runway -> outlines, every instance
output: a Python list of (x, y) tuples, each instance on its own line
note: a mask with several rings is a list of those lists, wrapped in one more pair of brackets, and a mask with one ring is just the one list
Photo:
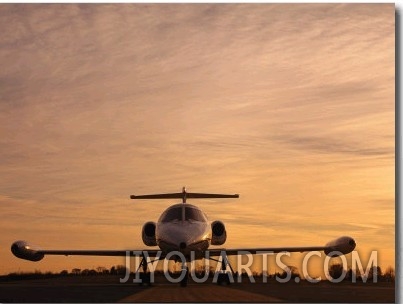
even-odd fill
[(151, 287), (141, 292), (136, 293), (120, 300), (119, 302), (168, 302), (265, 302), (263, 303), (272, 302), (283, 302), (283, 300), (277, 298), (241, 290), (238, 290), (215, 285), (208, 285), (208, 290), (204, 284), (192, 284), (187, 286), (186, 288), (170, 284), (171, 285), (166, 285)]
[(185, 302), (193, 303), (198, 302), (233, 302), (237, 303), (246, 302), (268, 303), (273, 302), (296, 302), (337, 303), (354, 302), (391, 303), (395, 302), (395, 285), (391, 283), (360, 283), (354, 284), (347, 282), (336, 284), (325, 282), (314, 284), (307, 282), (291, 282), (282, 284), (275, 281), (250, 283), (249, 280), (224, 286), (218, 286), (210, 281), (200, 284), (190, 281), (187, 287), (182, 287), (178, 284), (169, 283), (163, 278), (157, 278), (156, 283), (149, 287), (128, 282), (124, 284), (119, 283), (119, 277), (105, 276), (84, 277), (80, 276), (69, 276), (56, 278), (9, 281), (0, 282), (0, 302), (39, 303), (111, 303), (115, 302), (128, 303), (141, 303), (150, 302), (154, 303)]

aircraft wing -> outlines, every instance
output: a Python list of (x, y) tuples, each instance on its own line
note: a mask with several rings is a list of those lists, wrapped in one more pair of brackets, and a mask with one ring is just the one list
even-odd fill
[(210, 249), (208, 251), (211, 256), (220, 256), (222, 251), (226, 252), (227, 255), (237, 255), (250, 253), (255, 254), (287, 252), (297, 252), (320, 251), (324, 251), (326, 255), (336, 256), (342, 254), (347, 254), (354, 250), (356, 243), (354, 239), (348, 236), (343, 236), (329, 242), (323, 246), (317, 246), (295, 247), (274, 247), (252, 248), (248, 248), (228, 249), (224, 248)]
[(323, 246), (313, 246), (311, 247), (276, 247), (254, 248), (245, 248), (229, 249), (223, 248), (211, 249), (207, 250), (211, 256), (220, 256), (223, 250), (227, 255), (237, 255), (250, 253), (251, 254), (273, 253), (288, 252), (296, 252), (319, 251), (323, 251), (329, 247)]
[[(130, 256), (137, 255), (137, 256), (141, 256), (143, 252), (142, 250), (37, 250), (37, 252), (46, 255), (63, 255), (68, 256), (72, 255), (99, 256), (126, 256), (128, 251), (130, 255)], [(143, 250), (147, 252), (149, 257), (155, 257), (159, 251), (160, 250)]]
[[(153, 250), (148, 249), (144, 250), (80, 250), (45, 250), (33, 247), (24, 241), (17, 241), (12, 244), (11, 249), (12, 253), (17, 257), (23, 259), (33, 261), (37, 261), (42, 260), (45, 255), (60, 255), (69, 256), (73, 255), (88, 256), (124, 256), (128, 255), (133, 256), (135, 255), (140, 256), (142, 255), (143, 251), (147, 252), (149, 257), (156, 257), (160, 251), (155, 249)], [(164, 254), (160, 257), (163, 258)]]
[[(71, 255), (96, 256), (124, 256), (128, 255), (132, 256), (136, 255), (141, 256), (145, 251), (149, 257), (156, 257), (161, 251), (156, 249), (134, 250), (45, 250), (33, 247), (24, 241), (16, 241), (11, 245), (11, 250), (14, 255), (19, 258), (32, 261), (39, 261), (43, 259), (45, 255), (63, 255), (67, 256)], [(228, 255), (237, 255), (250, 253), (255, 254), (287, 252), (323, 251), (328, 255), (335, 256), (341, 254), (349, 254), (356, 246), (355, 240), (352, 238), (347, 236), (343, 236), (329, 242), (324, 246), (294, 247), (273, 247), (251, 248), (241, 248), (233, 249), (219, 248), (206, 250), (210, 256), (220, 256), (223, 251)], [(165, 254), (163, 254), (158, 258), (165, 258)], [(339, 254), (332, 254), (336, 252)]]

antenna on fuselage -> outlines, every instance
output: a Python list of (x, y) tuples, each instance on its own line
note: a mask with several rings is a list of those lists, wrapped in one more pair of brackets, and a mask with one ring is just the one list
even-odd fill
[(198, 193), (194, 193), (188, 192), (186, 191), (186, 187), (182, 187), (182, 192), (174, 193), (159, 194), (139, 195), (131, 195), (130, 198), (133, 199), (172, 199), (176, 198), (181, 199), (183, 203), (186, 203), (186, 200), (190, 198), (201, 198), (199, 199), (206, 198), (239, 198), (239, 194), (220, 194)]

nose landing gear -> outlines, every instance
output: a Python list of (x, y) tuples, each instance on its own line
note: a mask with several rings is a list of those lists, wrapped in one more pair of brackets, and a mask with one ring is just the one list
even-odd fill
[(184, 273), (184, 276), (180, 282), (180, 286), (182, 287), (186, 287), (188, 283), (189, 272), (186, 263), (182, 263), (182, 276)]

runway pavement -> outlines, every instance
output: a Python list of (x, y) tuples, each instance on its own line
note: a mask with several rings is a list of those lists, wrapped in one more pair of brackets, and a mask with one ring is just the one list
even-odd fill
[(162, 285), (151, 287), (141, 292), (138, 292), (122, 299), (118, 302), (174, 302), (187, 302), (191, 303), (198, 302), (233, 302), (237, 303), (242, 302), (284, 302), (277, 298), (265, 295), (253, 293), (251, 292), (229, 288), (223, 286), (200, 284), (191, 284), (184, 288), (177, 285), (165, 284)]
[(237, 303), (244, 302), (277, 302), (356, 303), (360, 302), (385, 303), (395, 303), (395, 287), (393, 283), (382, 282), (378, 283), (360, 283), (354, 284), (346, 282), (335, 284), (328, 282), (321, 282), (317, 284), (306, 282), (290, 282), (282, 285), (274, 280), (265, 283), (261, 282), (251, 283), (247, 280), (225, 286), (218, 286), (210, 281), (200, 284), (190, 281), (187, 287), (182, 287), (178, 284), (168, 283), (164, 277), (157, 277), (155, 283), (151, 286), (140, 286), (131, 282), (123, 284), (119, 283), (119, 277), (109, 276), (69, 276), (56, 278), (25, 280), (12, 280), (0, 282), (0, 302), (39, 303), (95, 303), (134, 302), (138, 303), (151, 302), (157, 303), (170, 302), (187, 302), (191, 303), (202, 302), (233, 302)]

